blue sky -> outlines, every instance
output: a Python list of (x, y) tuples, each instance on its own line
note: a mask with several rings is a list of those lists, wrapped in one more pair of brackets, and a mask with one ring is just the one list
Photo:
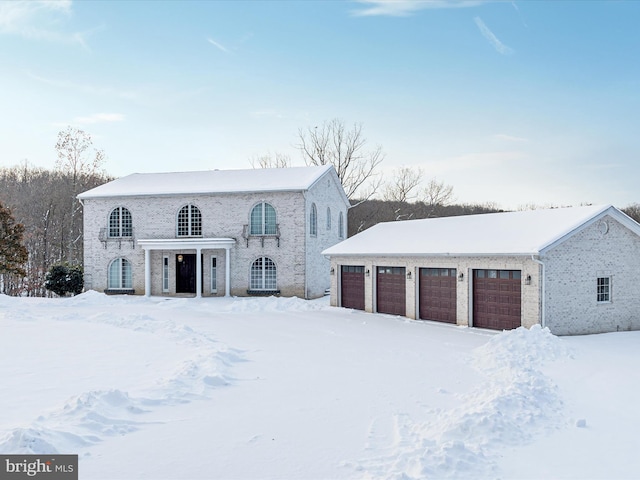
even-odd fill
[(433, 177), (453, 186), (457, 201), (467, 203), (493, 202), (506, 209), (529, 205), (575, 205), (583, 203), (611, 203), (621, 208), (640, 201), (637, 184), (640, 179), (640, 61), (640, 1), (469, 1), (459, 0), (401, 1), (159, 2), (129, 1), (3, 1), (0, 6), (0, 166), (12, 166), (26, 160), (38, 166), (54, 167), (57, 132), (69, 125), (86, 130), (107, 154), (106, 171), (119, 177), (133, 172), (249, 168), (251, 157), (277, 152), (290, 155), (295, 165), (303, 162), (296, 147), (298, 130), (340, 117), (346, 124), (361, 123), (370, 146), (381, 145), (385, 151), (384, 174), (400, 166), (422, 167), (426, 181)]

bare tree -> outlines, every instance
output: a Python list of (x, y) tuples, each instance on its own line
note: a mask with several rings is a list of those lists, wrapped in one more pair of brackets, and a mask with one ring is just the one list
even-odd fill
[(377, 168), (384, 159), (384, 154), (380, 145), (371, 150), (367, 150), (367, 141), (363, 134), (361, 124), (354, 124), (352, 128), (347, 128), (342, 120), (335, 119), (324, 123), (321, 127), (309, 127), (305, 130), (299, 129), (299, 148), (307, 165), (323, 165), (332, 164), (336, 170), (348, 198), (367, 199), (374, 195), (382, 183), (382, 179), (376, 172)]
[(634, 203), (622, 209), (621, 210), (627, 215), (636, 221), (640, 223), (640, 204), (638, 203)]
[(423, 176), (423, 168), (412, 168), (403, 166), (394, 169), (392, 178), (386, 183), (383, 195), (383, 199), (389, 201), (408, 202), (416, 198), (416, 194), (413, 193), (420, 183)]
[(257, 156), (250, 158), (251, 167), (255, 169), (260, 168), (287, 168), (291, 167), (291, 159), (289, 155), (276, 152), (273, 156), (270, 152), (261, 156)]
[(454, 200), (453, 193), (453, 186), (447, 185), (442, 181), (438, 181), (434, 178), (428, 182), (422, 193), (423, 202), (433, 210), (437, 207), (446, 206), (450, 204)]
[(63, 215), (68, 216), (69, 228), (64, 230), (68, 236), (60, 244), (61, 248), (60, 257), (67, 258), (73, 263), (81, 263), (82, 242), (81, 215), (82, 207), (76, 197), (95, 176), (102, 176), (103, 172), (101, 168), (105, 161), (104, 151), (91, 148), (93, 144), (90, 134), (69, 125), (65, 130), (59, 132), (55, 148), (57, 153), (56, 169), (71, 181), (67, 191), (67, 206), (63, 208)]

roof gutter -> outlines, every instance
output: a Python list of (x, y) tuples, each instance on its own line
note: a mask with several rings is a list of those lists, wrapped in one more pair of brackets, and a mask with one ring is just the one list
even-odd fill
[(531, 256), (532, 261), (533, 261), (541, 266), (541, 303), (540, 301), (541, 312), (540, 319), (542, 328), (546, 328), (546, 312), (545, 305), (546, 307), (545, 297), (546, 287), (545, 264), (541, 260), (534, 258), (533, 253)]

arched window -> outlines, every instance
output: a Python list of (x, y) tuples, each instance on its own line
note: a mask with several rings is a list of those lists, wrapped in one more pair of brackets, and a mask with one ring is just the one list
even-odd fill
[(277, 285), (276, 278), (276, 265), (269, 257), (260, 257), (253, 262), (251, 266), (250, 279), (250, 290), (276, 290)]
[(276, 214), (275, 209), (269, 203), (261, 202), (253, 207), (250, 216), (250, 235), (274, 235), (277, 233)]
[(344, 221), (343, 212), (340, 212), (339, 215), (338, 230), (338, 234), (339, 238), (344, 238)]
[(312, 236), (316, 236), (317, 234), (317, 209), (315, 203), (312, 203), (311, 207), (310, 216), (310, 235)]
[(330, 207), (327, 207), (326, 227), (327, 230), (331, 230), (331, 211)]
[(131, 264), (126, 258), (119, 258), (114, 260), (113, 260), (109, 266), (108, 273), (108, 289), (132, 289), (132, 271)]
[(177, 225), (177, 236), (202, 236), (202, 216), (199, 208), (194, 205), (190, 204), (182, 207), (178, 214)]
[(132, 237), (132, 219), (130, 211), (124, 207), (117, 207), (111, 211), (109, 218), (109, 226), (108, 233), (109, 237)]

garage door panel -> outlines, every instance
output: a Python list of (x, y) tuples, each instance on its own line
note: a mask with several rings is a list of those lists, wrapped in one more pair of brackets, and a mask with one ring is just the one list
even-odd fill
[(521, 325), (521, 272), (517, 270), (474, 270), (473, 299), (473, 325), (478, 327), (496, 329), (513, 329)]
[(365, 309), (364, 300), (365, 286), (364, 266), (348, 266), (344, 265), (341, 269), (341, 299), (342, 307), (363, 310)]
[(380, 313), (385, 313), (402, 316), (406, 316), (406, 276), (404, 267), (377, 267), (376, 289), (377, 311)]
[(421, 268), (419, 274), (420, 281), (419, 286), (419, 319), (437, 321), (456, 324), (456, 269), (428, 268)]

